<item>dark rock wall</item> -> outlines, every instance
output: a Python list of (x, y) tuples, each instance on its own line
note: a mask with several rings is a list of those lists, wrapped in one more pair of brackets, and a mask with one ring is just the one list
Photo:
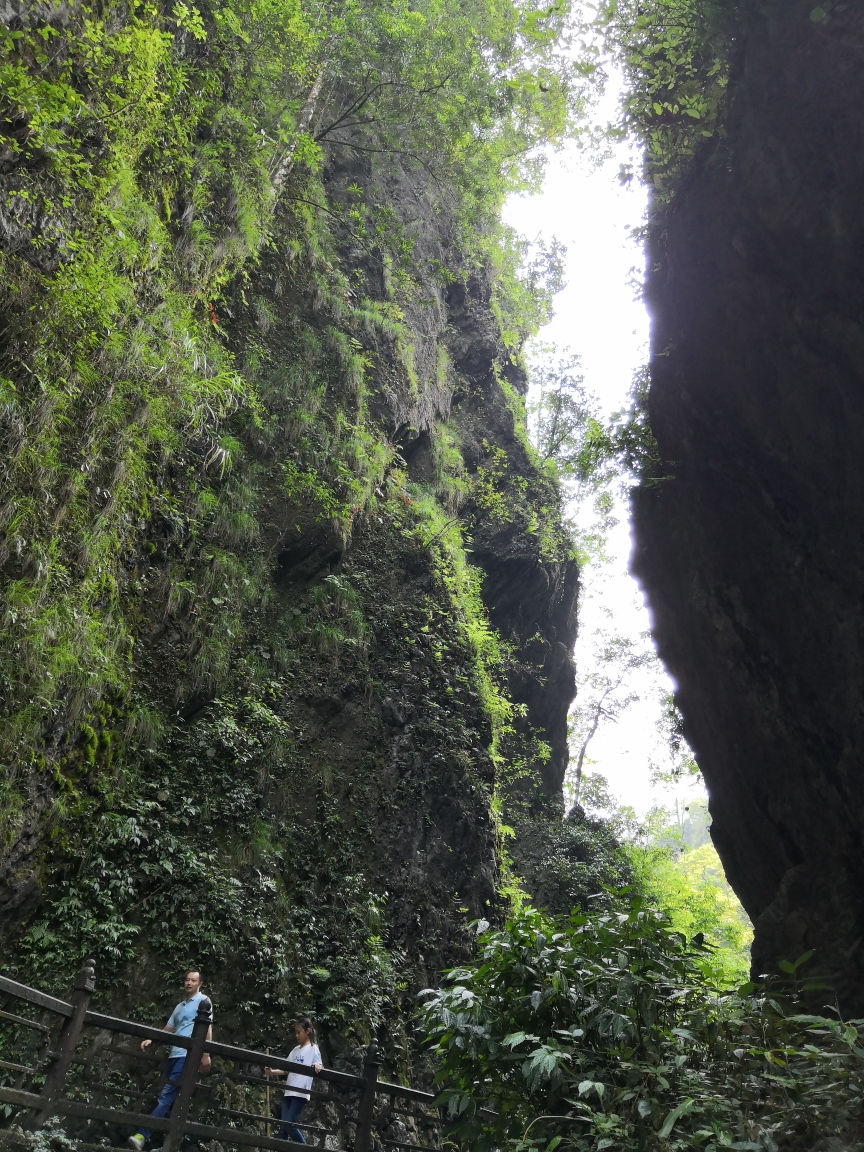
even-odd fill
[[(465, 513), (471, 532), (471, 560), (483, 572), (482, 595), (491, 624), (515, 648), (507, 683), (512, 700), (527, 709), (526, 721), (544, 735), (551, 755), (536, 765), (542, 792), (560, 802), (568, 760), (567, 713), (576, 692), (572, 654), (577, 628), (578, 567), (574, 558), (567, 558), (567, 547), (550, 556), (522, 516), (491, 516), (472, 500)], [(506, 486), (520, 482), (534, 486), (528, 505), (541, 511), (543, 497), (555, 507), (554, 493), (541, 478), (514, 426), (514, 416), (495, 378), (491, 357), (481, 372), (469, 377), (475, 387), (457, 396), (453, 414), (469, 473), (477, 469), (491, 449), (504, 453)], [(528, 390), (524, 373), (513, 371), (517, 396)], [(466, 354), (473, 355), (475, 346), (468, 342)], [(465, 361), (456, 360), (457, 366), (465, 368)]]
[(671, 205), (656, 212), (647, 285), (653, 325), (650, 417), (667, 478), (636, 493), (634, 570), (647, 590), (659, 649), (677, 684), (676, 697), (711, 796), (712, 835), (732, 884), (755, 923), (754, 970), (761, 973), (812, 948), (847, 1008), (864, 1009), (864, 433), (864, 22), (859, 5), (836, 6), (822, 23), (811, 20), (812, 3), (770, 3), (738, 44), (724, 138), (708, 144)]

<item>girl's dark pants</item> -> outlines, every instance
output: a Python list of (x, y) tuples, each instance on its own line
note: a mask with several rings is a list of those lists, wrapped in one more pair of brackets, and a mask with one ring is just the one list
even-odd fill
[(299, 1119), (307, 1103), (306, 1098), (290, 1095), (284, 1095), (282, 1103), (281, 1119), (283, 1123), (280, 1129), (280, 1139), (288, 1140), (303, 1144), (307, 1144), (300, 1129), (294, 1126)]

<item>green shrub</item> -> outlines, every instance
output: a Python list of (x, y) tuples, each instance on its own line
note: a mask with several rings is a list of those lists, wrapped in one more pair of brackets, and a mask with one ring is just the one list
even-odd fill
[(784, 965), (791, 975), (786, 987), (745, 985), (736, 992), (719, 992), (706, 983), (700, 965), (705, 949), (698, 936), (689, 943), (663, 916), (635, 899), (627, 908), (555, 919), (525, 907), (498, 931), (480, 923), (475, 960), (448, 973), (443, 988), (425, 992), (422, 1023), (440, 1061), (441, 1100), (449, 1107), (454, 1138), (474, 1149), (508, 1148), (528, 1152), (677, 1149), (738, 1147), (775, 1152), (785, 1133), (804, 1133), (814, 1139), (846, 1133), (864, 1105), (864, 1051), (857, 1039), (864, 1022), (801, 1014), (797, 970), (808, 957)]

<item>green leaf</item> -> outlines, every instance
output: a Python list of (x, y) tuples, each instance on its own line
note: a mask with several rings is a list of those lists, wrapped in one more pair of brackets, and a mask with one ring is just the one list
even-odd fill
[(688, 1098), (683, 1101), (674, 1109), (668, 1114), (658, 1134), (660, 1139), (666, 1139), (670, 1134), (676, 1122), (684, 1116), (696, 1110), (694, 1099)]
[(827, 16), (827, 14), (824, 8), (818, 6), (812, 10), (810, 14), (810, 20), (815, 23), (823, 22)]
[(502, 1044), (507, 1047), (513, 1048), (525, 1041), (527, 1033), (523, 1032), (513, 1032), (504, 1037)]

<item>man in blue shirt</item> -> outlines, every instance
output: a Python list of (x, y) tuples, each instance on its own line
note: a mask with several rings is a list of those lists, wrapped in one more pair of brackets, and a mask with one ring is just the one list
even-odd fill
[[(203, 1000), (210, 1002), (201, 990), (202, 980), (200, 972), (192, 969), (185, 974), (184, 987), (186, 998), (177, 1004), (164, 1028), (166, 1032), (187, 1037), (191, 1035), (199, 1004)], [(165, 1117), (169, 1115), (178, 1091), (187, 1049), (174, 1045), (171, 1049), (166, 1071), (166, 1078), (159, 1095), (157, 1104), (151, 1114), (155, 1117)], [(128, 1139), (128, 1146), (136, 1152), (142, 1152), (151, 1135), (151, 1130), (144, 1129)], [(205, 1052), (201, 1064), (201, 1072), (209, 1070), (210, 1056)], [(140, 1045), (142, 1051), (146, 1052), (152, 1041), (146, 1038)], [(212, 1024), (206, 1037), (212, 1040)]]

